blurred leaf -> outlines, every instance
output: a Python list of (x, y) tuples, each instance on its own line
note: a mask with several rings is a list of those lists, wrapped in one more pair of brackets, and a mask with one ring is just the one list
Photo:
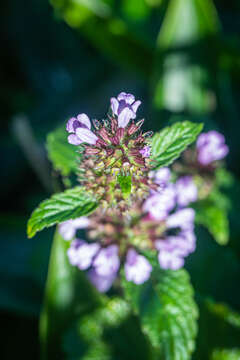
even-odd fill
[(81, 187), (76, 187), (60, 193), (54, 194), (51, 198), (44, 201), (35, 209), (30, 218), (28, 222), (27, 229), (28, 237), (30, 238), (34, 236), (36, 232), (40, 231), (45, 228), (70, 219), (74, 219), (88, 214), (95, 210), (98, 205), (97, 201), (94, 197), (87, 193), (85, 188)]
[(223, 320), (227, 323), (239, 329), (240, 329), (240, 314), (233, 310), (226, 304), (222, 303), (218, 303), (214, 301), (211, 299), (207, 299), (205, 302), (208, 309), (211, 313), (216, 315), (217, 317), (222, 319)]
[(196, 351), (194, 355), (194, 360), (211, 359), (211, 355), (215, 349), (225, 348), (232, 349), (239, 346), (240, 333), (239, 320), (239, 314), (232, 310), (225, 304), (219, 303), (211, 299), (203, 297), (199, 297), (199, 302), (200, 315), (199, 322), (199, 333), (197, 341)]
[(189, 276), (185, 270), (182, 269), (177, 271), (166, 270), (158, 270), (152, 276), (151, 280), (142, 285), (136, 285), (128, 281), (124, 281), (124, 286), (125, 296), (132, 305), (134, 310), (140, 317), (143, 331), (147, 334), (156, 351), (161, 358), (174, 360), (175, 359), (182, 359), (186, 360), (191, 358), (191, 354), (194, 349), (194, 341), (197, 331), (197, 325), (196, 320), (198, 313), (196, 306), (193, 299), (193, 290), (189, 280)]
[[(216, 100), (215, 95), (210, 88), (211, 79), (210, 78), (209, 66), (212, 57), (216, 58), (217, 49), (215, 49), (216, 44), (212, 40), (219, 30), (219, 23), (217, 13), (212, 0), (170, 0), (159, 34), (157, 42), (157, 47), (155, 77), (157, 81), (155, 85), (154, 104), (158, 109), (165, 108), (175, 112), (179, 112), (189, 110), (195, 113), (205, 113), (214, 109)], [(202, 56), (207, 52), (207, 57)]]
[(185, 150), (187, 146), (196, 140), (197, 135), (201, 132), (203, 125), (201, 124), (192, 123), (188, 121), (176, 123), (170, 127), (166, 127), (160, 132), (155, 134), (152, 140), (151, 149), (152, 147), (152, 159), (157, 168), (171, 164), (174, 160), (180, 156), (181, 152)]
[(229, 240), (229, 224), (228, 219), (227, 212), (223, 209), (214, 204), (206, 202), (203, 202), (196, 207), (196, 222), (206, 227), (212, 235), (215, 240), (216, 240), (218, 244), (222, 245), (226, 245)]
[[(194, 1), (188, 0), (170, 0), (161, 30), (158, 37), (158, 47), (171, 47), (189, 44), (205, 35), (214, 34), (219, 30), (219, 22), (216, 10), (212, 0), (198, 0)], [(179, 19), (183, 19), (180, 23)]]
[(52, 163), (55, 170), (60, 171), (63, 176), (67, 176), (72, 172), (76, 172), (78, 160), (80, 160), (81, 156), (77, 150), (76, 146), (69, 144), (67, 140), (67, 133), (64, 127), (59, 127), (54, 131), (50, 133), (47, 137), (47, 142), (46, 147), (47, 145), (48, 156)]
[(127, 197), (129, 196), (131, 192), (131, 188), (132, 182), (130, 174), (129, 176), (122, 175), (118, 175), (117, 179), (121, 189), (124, 196)]
[(130, 360), (134, 359), (151, 360), (151, 346), (142, 333), (136, 317), (131, 314), (131, 308), (125, 300), (115, 297), (111, 299), (105, 299), (104, 305), (93, 312), (81, 318), (77, 323), (75, 329), (75, 339), (79, 339), (83, 342), (85, 347), (83, 352), (79, 347), (79, 341), (73, 344), (73, 332), (67, 334), (64, 340), (64, 348), (67, 355), (67, 359), (98, 360)]
[(40, 334), (43, 356), (44, 359), (62, 359), (62, 353), (61, 344), (65, 333), (75, 322), (77, 318), (90, 312), (100, 305), (102, 301), (100, 295), (90, 284), (83, 273), (76, 268), (70, 265), (67, 255), (67, 251), (69, 244), (56, 232), (53, 243), (50, 260), (45, 296), (44, 305), (41, 318), (40, 327)]
[(211, 360), (239, 360), (240, 358), (240, 349), (236, 349), (238, 348), (234, 349), (218, 349), (214, 350), (212, 355)]

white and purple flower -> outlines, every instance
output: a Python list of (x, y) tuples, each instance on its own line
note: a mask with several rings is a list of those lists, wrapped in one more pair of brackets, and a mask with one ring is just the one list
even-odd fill
[(173, 184), (168, 184), (162, 191), (158, 193), (154, 193), (147, 198), (143, 205), (143, 211), (148, 213), (152, 219), (159, 220), (164, 220), (168, 215), (171, 210), (175, 207), (176, 203), (176, 196), (175, 189)]
[(65, 240), (72, 240), (75, 236), (78, 229), (84, 229), (88, 227), (90, 222), (88, 218), (86, 217), (82, 217), (72, 220), (70, 220), (60, 223), (58, 227), (58, 230), (60, 234), (63, 238)]
[(121, 128), (125, 128), (128, 124), (131, 119), (135, 119), (137, 110), (141, 103), (141, 101), (137, 100), (136, 102), (135, 99), (134, 95), (125, 93), (126, 92), (121, 92), (117, 97), (117, 98), (112, 97), (110, 101), (111, 101), (111, 108), (114, 115), (118, 116), (118, 127)]
[(68, 255), (69, 261), (72, 265), (76, 266), (81, 270), (85, 270), (89, 268), (92, 264), (94, 258), (100, 248), (100, 245), (96, 243), (88, 243), (82, 240), (76, 239), (71, 244), (70, 248), (69, 248), (67, 253)]
[(177, 202), (180, 207), (183, 207), (188, 205), (191, 203), (196, 201), (198, 196), (198, 192), (197, 187), (194, 182), (192, 177), (190, 176), (182, 176), (175, 182), (176, 194)]
[(131, 249), (129, 249), (126, 257), (126, 261), (124, 266), (126, 278), (129, 281), (131, 281), (138, 285), (143, 283), (148, 280), (152, 271), (152, 267), (148, 260), (143, 256), (138, 254), (132, 247)]
[(199, 163), (203, 166), (207, 166), (213, 162), (222, 159), (228, 154), (229, 150), (228, 146), (225, 143), (225, 138), (223, 135), (216, 131), (213, 130), (206, 133), (202, 133), (198, 138), (196, 146), (197, 148), (197, 158)]
[(101, 249), (98, 254), (94, 260), (93, 265), (96, 272), (99, 276), (102, 276), (107, 277), (118, 272), (120, 265), (120, 261), (118, 253), (118, 246), (116, 245), (111, 245), (109, 246)]
[(91, 130), (91, 124), (90, 120), (86, 114), (82, 113), (77, 116), (77, 118), (70, 118), (67, 123), (66, 128), (66, 129), (70, 134), (68, 137), (68, 142), (73, 145), (79, 145), (83, 143), (86, 143), (92, 145), (96, 145), (98, 138)]

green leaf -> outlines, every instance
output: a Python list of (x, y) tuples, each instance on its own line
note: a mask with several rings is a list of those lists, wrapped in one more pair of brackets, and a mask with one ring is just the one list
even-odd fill
[(68, 143), (67, 138), (68, 135), (66, 129), (63, 127), (59, 127), (54, 131), (50, 133), (47, 137), (47, 143), (46, 145), (48, 153), (49, 158), (52, 163), (55, 170), (60, 171), (63, 176), (68, 176), (72, 172), (76, 172), (77, 168), (77, 163), (81, 158), (81, 154), (77, 153), (77, 148), (79, 151), (79, 147), (77, 147)]
[(218, 244), (222, 245), (226, 245), (229, 239), (229, 224), (228, 220), (227, 213), (223, 208), (221, 208), (214, 204), (206, 202), (207, 203), (203, 202), (203, 203), (196, 207), (196, 222), (206, 227)]
[(240, 349), (235, 348), (233, 349), (218, 349), (214, 350), (212, 355), (211, 360), (239, 360), (240, 358)]
[(102, 304), (102, 300), (101, 296), (91, 285), (88, 281), (84, 273), (70, 264), (67, 255), (67, 250), (69, 246), (69, 242), (65, 241), (56, 230), (53, 242), (50, 259), (43, 309), (40, 321), (40, 338), (41, 342), (43, 359), (62, 359), (62, 340), (67, 330), (73, 326), (76, 320), (93, 311)]
[[(156, 79), (154, 99), (154, 104), (157, 109), (164, 108), (177, 113), (187, 111), (193, 113), (201, 114), (212, 111), (215, 97), (210, 87), (210, 76), (208, 68), (216, 55), (216, 44), (212, 40), (217, 33), (220, 27), (216, 9), (212, 0), (169, 0), (168, 7), (162, 23), (157, 41), (156, 63), (154, 78)], [(203, 56), (207, 51), (208, 57)], [(183, 22), (178, 20), (183, 18)]]
[(132, 184), (131, 177), (129, 174), (128, 176), (122, 175), (118, 175), (117, 178), (119, 184), (122, 191), (124, 197), (128, 197), (131, 193), (131, 186)]
[(139, 315), (143, 330), (150, 340), (157, 353), (159, 354), (159, 358), (170, 360), (186, 360), (191, 358), (191, 354), (194, 349), (194, 342), (197, 331), (197, 325), (196, 320), (198, 313), (196, 306), (193, 299), (193, 290), (186, 270), (182, 269), (177, 271), (166, 270), (158, 270), (153, 273), (151, 280), (142, 285), (136, 285), (130, 282), (124, 281), (124, 285), (125, 295), (132, 305), (135, 312)]
[(197, 135), (202, 131), (203, 125), (194, 123), (187, 121), (182, 122), (178, 122), (173, 125), (169, 127), (164, 128), (161, 132), (155, 134), (152, 140), (152, 158), (157, 168), (171, 164), (174, 160), (180, 156), (181, 152), (185, 150), (187, 146), (196, 140)]
[(81, 187), (77, 187), (64, 191), (65, 192), (55, 194), (51, 198), (44, 201), (35, 209), (30, 218), (28, 222), (27, 229), (28, 237), (30, 238), (34, 236), (36, 232), (40, 231), (45, 228), (70, 219), (73, 219), (90, 214), (91, 212), (95, 210), (98, 205), (98, 203), (96, 199), (88, 193), (87, 193), (85, 188)]

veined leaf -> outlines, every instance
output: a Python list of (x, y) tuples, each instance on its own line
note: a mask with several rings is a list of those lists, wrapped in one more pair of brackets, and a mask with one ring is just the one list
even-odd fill
[(181, 152), (185, 150), (187, 146), (196, 140), (197, 135), (201, 132), (203, 125), (194, 123), (187, 121), (182, 122), (178, 122), (173, 125), (169, 127), (164, 128), (161, 132), (155, 134), (152, 140), (152, 158), (157, 168), (171, 164), (174, 160), (180, 156)]
[(28, 237), (30, 238), (34, 236), (37, 232), (45, 228), (70, 219), (74, 219), (89, 214), (97, 208), (98, 204), (96, 199), (88, 193), (87, 193), (85, 188), (81, 187), (77, 187), (64, 191), (65, 192), (55, 194), (51, 198), (44, 201), (35, 209), (30, 218), (28, 222), (27, 229)]
[(235, 348), (233, 349), (218, 349), (214, 350), (212, 355), (211, 360), (239, 360), (240, 358), (240, 349)]
[(158, 270), (152, 276), (152, 280), (142, 285), (136, 285), (130, 282), (124, 281), (124, 288), (126, 297), (131, 303), (137, 315), (139, 315), (143, 330), (150, 340), (155, 349), (161, 358), (168, 360), (189, 360), (194, 347), (194, 341), (197, 331), (197, 327), (196, 320), (198, 313), (196, 306), (193, 299), (193, 290), (189, 280), (189, 276), (185, 270), (182, 269), (177, 271), (166, 270), (168, 271)]
[(77, 153), (77, 147), (68, 143), (67, 138), (67, 130), (63, 127), (59, 127), (54, 131), (50, 133), (47, 137), (47, 143), (46, 145), (48, 153), (48, 156), (52, 163), (55, 170), (60, 171), (63, 176), (67, 176), (72, 172), (77, 170), (77, 163), (81, 158), (81, 154)]
[(218, 244), (223, 245), (227, 244), (229, 237), (229, 224), (228, 220), (227, 213), (223, 208), (217, 207), (216, 205), (207, 203), (200, 206), (198, 206), (196, 210), (196, 221), (200, 224), (206, 227)]

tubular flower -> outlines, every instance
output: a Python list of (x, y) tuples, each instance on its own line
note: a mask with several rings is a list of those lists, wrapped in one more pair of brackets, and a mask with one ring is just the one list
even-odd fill
[(125, 93), (126, 92), (121, 92), (117, 97), (117, 98), (112, 97), (111, 100), (111, 107), (113, 114), (117, 116), (118, 118), (118, 127), (121, 128), (125, 128), (128, 124), (131, 119), (135, 119), (137, 110), (141, 103), (141, 101), (135, 101), (135, 99), (134, 95)]

